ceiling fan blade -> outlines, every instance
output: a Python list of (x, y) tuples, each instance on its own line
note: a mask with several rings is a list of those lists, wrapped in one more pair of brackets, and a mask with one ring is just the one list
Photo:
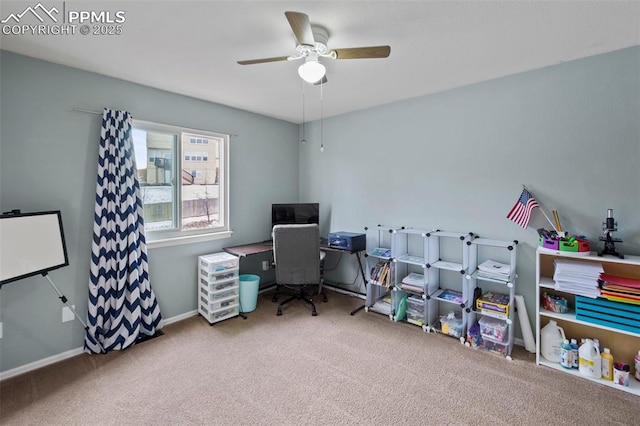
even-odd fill
[(250, 60), (237, 61), (238, 64), (243, 65), (247, 65), (263, 63), (282, 61), (284, 61), (288, 60), (288, 56), (282, 56), (280, 57), (275, 57), (258, 59)]
[(287, 11), (285, 15), (293, 31), (299, 45), (315, 46), (315, 41), (309, 20), (308, 15), (299, 12)]
[(325, 74), (322, 79), (312, 84), (318, 86), (316, 85), (326, 84), (328, 81), (326, 76)]
[(348, 48), (342, 49), (333, 49), (336, 53), (337, 56), (336, 59), (354, 59), (377, 58), (387, 58), (390, 54), (390, 46), (373, 46), (369, 47)]

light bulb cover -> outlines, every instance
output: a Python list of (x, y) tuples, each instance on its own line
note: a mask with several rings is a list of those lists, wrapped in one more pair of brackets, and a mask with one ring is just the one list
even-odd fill
[(298, 68), (298, 73), (300, 77), (304, 80), (309, 83), (314, 83), (320, 80), (325, 76), (326, 70), (325, 66), (316, 60), (308, 60)]

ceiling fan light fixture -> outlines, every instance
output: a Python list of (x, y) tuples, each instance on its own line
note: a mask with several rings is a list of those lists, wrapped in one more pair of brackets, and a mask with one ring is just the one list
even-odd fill
[(326, 70), (325, 66), (320, 63), (317, 59), (307, 58), (304, 64), (301, 65), (298, 69), (298, 73), (301, 78), (305, 81), (309, 83), (314, 83), (319, 81), (325, 76)]

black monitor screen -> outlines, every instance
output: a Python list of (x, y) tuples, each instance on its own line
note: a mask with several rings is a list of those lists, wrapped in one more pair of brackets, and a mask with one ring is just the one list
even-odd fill
[(282, 224), (319, 224), (319, 203), (292, 203), (288, 204), (272, 204), (272, 226)]

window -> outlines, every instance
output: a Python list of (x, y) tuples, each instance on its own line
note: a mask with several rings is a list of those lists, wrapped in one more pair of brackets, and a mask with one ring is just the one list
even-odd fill
[(209, 142), (209, 140), (205, 138), (201, 137), (190, 137), (189, 142), (189, 143), (194, 144), (208, 144)]
[[(155, 123), (133, 120), (133, 139), (145, 217), (145, 227), (150, 245), (157, 241), (191, 241), (190, 237), (217, 238), (229, 235), (228, 212), (228, 152), (229, 136), (212, 132), (188, 129)], [(198, 144), (199, 151), (186, 151), (190, 144)], [(193, 162), (198, 161), (197, 167)]]

